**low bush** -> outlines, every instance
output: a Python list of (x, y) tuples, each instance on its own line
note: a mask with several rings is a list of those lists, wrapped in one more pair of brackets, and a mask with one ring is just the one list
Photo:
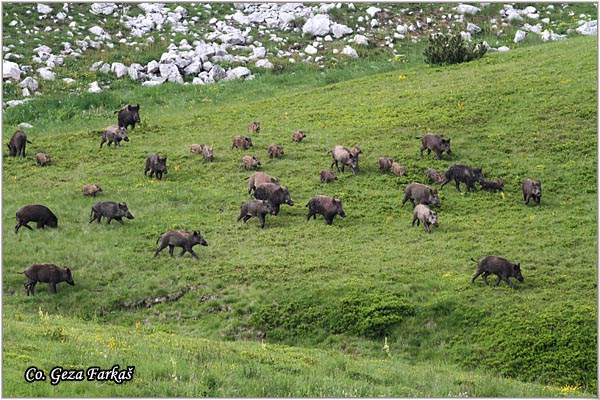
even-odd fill
[(446, 65), (467, 62), (484, 56), (488, 49), (481, 43), (475, 43), (467, 44), (459, 34), (434, 34), (429, 37), (429, 46), (424, 50), (425, 61), (429, 64)]

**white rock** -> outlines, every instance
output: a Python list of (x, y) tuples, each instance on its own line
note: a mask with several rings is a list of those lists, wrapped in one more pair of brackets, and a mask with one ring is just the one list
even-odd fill
[(226, 34), (220, 36), (219, 39), (223, 43), (233, 45), (242, 45), (246, 43), (246, 38), (240, 31), (236, 32), (233, 32)]
[(379, 11), (380, 13), (381, 9), (377, 7), (371, 6), (366, 11), (366, 12), (372, 19)]
[(226, 77), (223, 79), (225, 80), (242, 79), (240, 78), (252, 79), (252, 75), (250, 70), (246, 67), (241, 67), (241, 66), (232, 69), (228, 71)]
[(463, 40), (468, 41), (472, 41), (472, 36), (470, 32), (467, 32), (461, 31), (460, 34)]
[(224, 79), (227, 75), (226, 71), (219, 65), (215, 64), (208, 73), (209, 78), (213, 81), (218, 81)]
[(22, 96), (25, 97), (30, 97), (31, 95), (31, 93), (28, 88), (23, 88), (22, 92)]
[(458, 6), (453, 8), (453, 10), (457, 12), (459, 14), (463, 14), (473, 15), (481, 11), (481, 9), (480, 8), (465, 4), (461, 4)]
[(467, 31), (471, 33), (472, 34), (477, 34), (481, 32), (482, 30), (481, 28), (476, 25), (472, 23), (468, 23), (467, 26)]
[(19, 83), (19, 86), (22, 88), (26, 88), (30, 89), (34, 91), (38, 89), (38, 83), (34, 78), (30, 77), (26, 77), (23, 81)]
[(273, 64), (268, 60), (266, 59), (256, 60), (255, 66), (260, 68), (271, 69), (273, 68)]
[(349, 46), (345, 46), (342, 51), (341, 53), (352, 58), (357, 58), (359, 57), (357, 52), (353, 48)]
[(368, 45), (368, 41), (367, 37), (363, 35), (358, 34), (354, 36), (353, 41), (355, 43), (359, 45)]
[(29, 124), (30, 123), (23, 122), (18, 125), (18, 127), (22, 128), (29, 129), (33, 128), (33, 125)]
[(311, 36), (322, 36), (326, 35), (330, 32), (330, 28), (331, 22), (328, 15), (322, 14), (318, 14), (313, 17), (308, 19), (303, 26), (302, 30), (303, 34), (307, 34)]
[(177, 83), (183, 83), (183, 79), (179, 71), (178, 67), (174, 64), (160, 64), (159, 67), (160, 76), (167, 79), (167, 81)]
[(97, 81), (93, 82), (89, 85), (88, 92), (93, 93), (101, 93), (102, 91), (102, 90), (99, 86)]
[(514, 43), (518, 43), (522, 41), (526, 38), (527, 32), (524, 31), (519, 29), (516, 33), (514, 39), (513, 38)]
[(116, 4), (114, 3), (93, 3), (91, 6), (90, 12), (93, 14), (98, 15), (111, 15), (117, 8)]
[(596, 35), (597, 33), (597, 20), (592, 20), (594, 21), (589, 21), (580, 26), (580, 27), (576, 28), (576, 32), (583, 35)]
[(163, 82), (164, 81), (156, 80), (149, 80), (151, 81), (146, 81), (142, 83), (142, 86), (147, 87), (152, 87), (161, 85)]
[(21, 105), (25, 103), (25, 100), (11, 100), (6, 102), (6, 105), (10, 107)]
[(89, 32), (98, 37), (104, 40), (105, 39), (110, 40), (111, 38), (104, 30), (104, 29), (98, 26), (94, 26), (94, 27), (88, 29)]
[(41, 78), (45, 80), (49, 80), (51, 81), (55, 79), (56, 77), (56, 73), (47, 68), (41, 68), (37, 70), (37, 71)]
[(125, 65), (121, 63), (116, 62), (111, 65), (111, 72), (115, 73), (117, 78), (121, 78), (127, 75), (128, 75), (128, 69)]
[(146, 12), (146, 14), (153, 13), (160, 13), (163, 9), (165, 5), (164, 3), (141, 3), (137, 6)]
[(316, 54), (318, 51), (319, 50), (312, 45), (308, 45), (305, 49), (305, 53), (312, 55)]
[(192, 62), (184, 68), (184, 73), (187, 75), (195, 75), (199, 74), (202, 70), (202, 62), (198, 60)]
[(63, 78), (62, 81), (68, 84), (71, 84), (77, 82), (74, 79), (70, 78)]
[(198, 77), (194, 77), (192, 83), (194, 85), (202, 85), (206, 84), (202, 78)]
[(401, 25), (399, 25), (396, 27), (396, 31), (401, 34), (406, 34), (408, 31), (408, 26), (405, 24)]
[(49, 14), (51, 11), (52, 13), (52, 8), (46, 5), (42, 4), (38, 4), (37, 7), (37, 9), (38, 13), (43, 14)]
[(149, 73), (153, 73), (157, 72), (159, 67), (159, 63), (157, 61), (153, 60), (149, 62), (146, 67), (146, 71)]
[(131, 79), (135, 81), (141, 80), (142, 78), (141, 73), (143, 68), (141, 64), (137, 63), (134, 63), (129, 66), (128, 70), (128, 74)]
[(352, 33), (353, 31), (351, 28), (345, 25), (335, 23), (331, 25), (331, 32), (334, 36), (336, 38), (340, 38), (344, 36)]
[(498, 52), (508, 52), (510, 50), (509, 47), (505, 46), (502, 46), (497, 49)]
[(11, 79), (16, 81), (20, 79), (21, 74), (23, 73), (20, 68), (19, 65), (13, 62), (9, 61), (3, 60), (2, 67), (3, 75), (3, 79)]
[(541, 40), (544, 42), (551, 40), (549, 41), (557, 41), (566, 39), (568, 37), (565, 35), (560, 35), (555, 33), (551, 30), (544, 30), (541, 35)]

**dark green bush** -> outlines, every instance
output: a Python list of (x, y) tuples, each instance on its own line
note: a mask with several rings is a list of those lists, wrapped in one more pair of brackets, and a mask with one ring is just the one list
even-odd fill
[(467, 62), (484, 56), (488, 49), (481, 42), (468, 44), (462, 38), (460, 34), (434, 34), (429, 37), (429, 46), (424, 50), (425, 61), (429, 64), (446, 65)]

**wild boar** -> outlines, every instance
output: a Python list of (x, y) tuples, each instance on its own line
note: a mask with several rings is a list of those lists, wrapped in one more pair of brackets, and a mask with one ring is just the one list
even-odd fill
[(421, 221), (422, 222), (426, 230), (429, 235), (431, 232), (430, 225), (434, 225), (434, 226), (438, 227), (437, 213), (429, 208), (427, 205), (419, 204), (414, 207), (412, 225), (413, 227), (416, 221), (418, 227)]
[(261, 166), (261, 163), (258, 157), (251, 155), (245, 155), (242, 159), (242, 166), (245, 170), (256, 169)]
[(49, 163), (51, 162), (50, 155), (45, 153), (37, 153), (36, 156), (36, 163), (40, 166), (44, 166)]
[(27, 296), (34, 295), (35, 286), (38, 282), (49, 283), (50, 287), (51, 293), (57, 293), (56, 284), (62, 282), (66, 282), (70, 285), (75, 285), (71, 271), (68, 267), (60, 268), (53, 264), (32, 264), (31, 266), (21, 273), (26, 275), (27, 280), (23, 287), (25, 287)]
[(238, 148), (242, 148), (240, 149), (246, 150), (250, 147), (253, 147), (252, 141), (250, 137), (238, 136), (234, 136), (232, 139), (232, 145), (231, 149)]
[(344, 172), (344, 168), (347, 164), (352, 169), (352, 173), (355, 174), (358, 170), (358, 159), (352, 154), (348, 148), (339, 145), (334, 147), (331, 151), (328, 152), (332, 154), (333, 161), (331, 164), (330, 168), (333, 168), (334, 164), (336, 167), (338, 172), (340, 172), (339, 163), (341, 163), (342, 167), (341, 172)]
[(527, 206), (532, 197), (536, 203), (540, 204), (542, 193), (541, 182), (527, 178), (522, 184), (522, 189), (524, 202)]
[(256, 187), (254, 193), (254, 197), (259, 200), (268, 200), (271, 204), (275, 212), (273, 215), (278, 215), (280, 208), (280, 204), (286, 204), (293, 207), (294, 203), (291, 198), (288, 187), (272, 183), (266, 183)]
[(321, 170), (319, 174), (321, 183), (328, 183), (332, 181), (339, 179), (333, 170)]
[(504, 192), (503, 188), (504, 182), (501, 178), (495, 178), (497, 179), (489, 180), (490, 181), (484, 180), (480, 181), (481, 189), (485, 190), (494, 191), (498, 191)]
[(190, 232), (178, 230), (172, 230), (165, 233), (158, 238), (156, 243), (161, 242), (154, 254), (155, 258), (158, 254), (158, 253), (168, 246), (169, 248), (169, 254), (172, 258), (175, 247), (183, 247), (180, 256), (183, 256), (186, 251), (190, 253), (194, 258), (199, 259), (198, 255), (193, 251), (192, 247), (198, 244), (205, 246), (209, 245), (201, 235), (200, 231), (196, 231)]
[(153, 174), (156, 174), (156, 178), (161, 181), (163, 174), (167, 174), (168, 172), (166, 163), (167, 157), (161, 157), (157, 154), (152, 154), (147, 157), (145, 170), (143, 171), (145, 176), (149, 170), (150, 172), (149, 177), (152, 178)]
[(299, 143), (306, 137), (306, 133), (304, 131), (300, 130), (295, 132), (292, 135), (292, 141)]
[(429, 187), (423, 184), (413, 182), (406, 187), (404, 193), (404, 197), (402, 202), (402, 206), (409, 199), (413, 206), (413, 209), (415, 206), (415, 200), (420, 204), (432, 205), (438, 207), (440, 206), (438, 194), (437, 190)]
[(139, 114), (140, 105), (138, 104), (135, 106), (128, 104), (118, 111), (118, 127), (125, 129), (127, 129), (130, 125), (133, 131), (136, 123), (141, 123), (140, 119)]
[(190, 153), (201, 154), (204, 146), (203, 144), (192, 144), (190, 147)]
[(203, 160), (211, 162), (214, 160), (214, 151), (212, 146), (203, 146), (202, 151)]
[(272, 143), (267, 146), (267, 152), (270, 158), (276, 158), (285, 154), (282, 146), (274, 143)]
[(444, 139), (439, 135), (430, 133), (426, 133), (422, 138), (422, 144), (420, 149), (421, 157), (423, 156), (423, 152), (426, 148), (428, 156), (433, 150), (436, 154), (436, 159), (442, 159), (442, 153), (445, 152), (449, 155), (451, 155), (450, 142), (451, 139)]
[(356, 171), (358, 172), (360, 170), (359, 165), (359, 155), (363, 153), (362, 150), (363, 149), (359, 146), (357, 145), (353, 147), (349, 149), (349, 150), (352, 155), (356, 160), (357, 167)]
[(384, 157), (380, 157), (377, 162), (380, 172), (385, 172), (390, 170), (394, 162), (394, 158)]
[(461, 182), (465, 183), (468, 191), (472, 190), (476, 191), (474, 184), (476, 182), (480, 182), (485, 179), (482, 172), (482, 168), (473, 168), (467, 165), (461, 164), (455, 164), (450, 166), (444, 175), (444, 180), (439, 189), (443, 189), (446, 184), (452, 180), (454, 180), (457, 189), (460, 193), (459, 183)]
[(116, 219), (120, 224), (124, 224), (122, 218), (125, 217), (128, 219), (135, 219), (128, 209), (127, 204), (123, 202), (119, 203), (110, 201), (104, 202), (98, 202), (93, 205), (91, 211), (89, 223), (91, 223), (95, 220), (99, 223), (101, 222), (101, 218), (103, 217), (107, 218), (107, 224), (110, 224), (111, 220)]
[(495, 256), (486, 256), (477, 261), (472, 258), (470, 259), (477, 263), (478, 267), (476, 272), (472, 279), (472, 284), (478, 276), (482, 274), (483, 279), (488, 286), (487, 275), (493, 274), (497, 275), (496, 285), (497, 287), (502, 279), (509, 284), (515, 290), (514, 284), (507, 278), (514, 277), (520, 282), (524, 282), (524, 279), (521, 273), (520, 264), (514, 264), (506, 260), (506, 259)]
[(444, 177), (438, 171), (433, 168), (428, 168), (427, 171), (427, 177), (432, 181), (436, 183), (440, 184), (444, 182)]
[(120, 147), (120, 142), (123, 140), (127, 142), (129, 141), (129, 139), (125, 128), (116, 126), (117, 125), (111, 125), (106, 128), (102, 133), (102, 138), (100, 144), (100, 148), (102, 148), (103, 144), (108, 141), (107, 146), (110, 146), (114, 141), (115, 147)]
[(95, 183), (93, 184), (88, 184), (84, 185), (82, 190), (83, 194), (83, 196), (90, 196), (95, 197), (98, 192), (103, 192), (103, 190), (100, 186), (99, 184)]
[(245, 224), (248, 219), (255, 216), (259, 218), (261, 224), (260, 227), (264, 229), (265, 222), (265, 218), (267, 214), (276, 215), (274, 210), (270, 202), (266, 200), (249, 200), (241, 205), (240, 210), (240, 214), (236, 221), (239, 222), (241, 218)]
[(307, 217), (307, 222), (312, 217), (316, 220), (316, 214), (321, 214), (324, 218), (327, 224), (331, 225), (335, 216), (338, 215), (344, 219), (346, 215), (343, 209), (342, 200), (341, 198), (337, 199), (323, 195), (317, 195), (310, 199), (306, 206), (309, 210)]
[(391, 166), (391, 170), (395, 175), (399, 176), (403, 176), (405, 173), (405, 168), (396, 162), (393, 162)]
[(250, 122), (247, 126), (247, 129), (248, 133), (259, 133), (260, 131), (260, 122), (256, 121), (252, 121), (254, 122)]
[(20, 155), (25, 158), (26, 144), (29, 143), (33, 143), (27, 139), (27, 137), (24, 131), (20, 130), (16, 130), (9, 141), (8, 146), (9, 151), (9, 155), (14, 157)]
[(58, 220), (56, 216), (48, 207), (41, 205), (27, 205), (20, 208), (16, 213), (16, 217), (17, 223), (15, 227), (15, 235), (21, 226), (23, 226), (30, 230), (34, 230), (27, 224), (30, 222), (37, 222), (37, 229), (43, 229), (46, 225), (53, 228), (57, 227)]
[(273, 183), (279, 185), (280, 182), (279, 179), (262, 172), (255, 172), (247, 178), (248, 180), (248, 194), (251, 194), (252, 190), (255, 190), (259, 186), (266, 183)]

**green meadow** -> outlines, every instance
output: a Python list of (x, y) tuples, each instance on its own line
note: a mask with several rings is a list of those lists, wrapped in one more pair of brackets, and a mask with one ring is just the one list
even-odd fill
[[(21, 122), (29, 122), (27, 158), (3, 157), (2, 247), (3, 395), (7, 397), (554, 397), (597, 397), (597, 37), (572, 37), (566, 41), (527, 46), (451, 67), (426, 66), (421, 62), (359, 62), (322, 71), (309, 68), (260, 75), (251, 81), (235, 81), (203, 86), (165, 84), (151, 89), (116, 80), (112, 90), (97, 94), (49, 94), (3, 112), (3, 139), (5, 144)], [(428, 235), (422, 227), (411, 226), (412, 206), (401, 204), (404, 188), (411, 182), (429, 183), (425, 172), (430, 166), (442, 172), (455, 162), (483, 168), (486, 178), (503, 178), (505, 192), (458, 192), (452, 183), (440, 190), (439, 226)], [(278, 216), (268, 216), (263, 230), (256, 218), (236, 223), (241, 203), (250, 199), (241, 159), (246, 153), (260, 157), (263, 170), (288, 187), (295, 205), (282, 205)], [(76, 285), (58, 284), (58, 294), (51, 294), (47, 284), (38, 283), (35, 296), (26, 297), (21, 272), (34, 262), (71, 267)], [(486, 286), (480, 278), (471, 283), (478, 258), (494, 254), (520, 264), (525, 281)], [(153, 258), (159, 236), (170, 229), (199, 230), (210, 246), (193, 248), (201, 258), (169, 256), (166, 250)], [(119, 148), (99, 146), (102, 129), (117, 122), (115, 111), (126, 103), (140, 104), (141, 122)], [(362, 146), (358, 174), (338, 173), (338, 181), (321, 184), (318, 171), (329, 168), (334, 145)], [(57, 229), (14, 231), (16, 209), (27, 204), (45, 204), (59, 217)], [(109, 370), (135, 367), (131, 380), (123, 382), (88, 380), (51, 383), (53, 367), (85, 372), (91, 367)], [(346, 215), (327, 226), (321, 216), (307, 222), (307, 201), (317, 193), (342, 198)], [(117, 223), (87, 224), (95, 201), (125, 201), (135, 219)], [(452, 156), (419, 155), (420, 137), (427, 131), (451, 138)], [(144, 176), (145, 158), (154, 152), (167, 157), (168, 173), (161, 181)], [(523, 205), (521, 183), (526, 177), (542, 182), (542, 204)], [(231, 149), (231, 137), (244, 134), (249, 121), (261, 121), (261, 133), (251, 135), (254, 146), (247, 150)], [(392, 157), (407, 170), (402, 177), (378, 171), (377, 158)], [(193, 142), (214, 146), (213, 163), (188, 150)], [(82, 197), (82, 185), (97, 182), (105, 190), (95, 198)], [(284, 145), (285, 156), (270, 160), (265, 149), (270, 142)], [(26, 372), (32, 366), (43, 372), (47, 380), (27, 383)], [(35, 165), (36, 152), (50, 153), (53, 161), (46, 167)], [(293, 144), (290, 134), (301, 129), (307, 132), (306, 140)]]

